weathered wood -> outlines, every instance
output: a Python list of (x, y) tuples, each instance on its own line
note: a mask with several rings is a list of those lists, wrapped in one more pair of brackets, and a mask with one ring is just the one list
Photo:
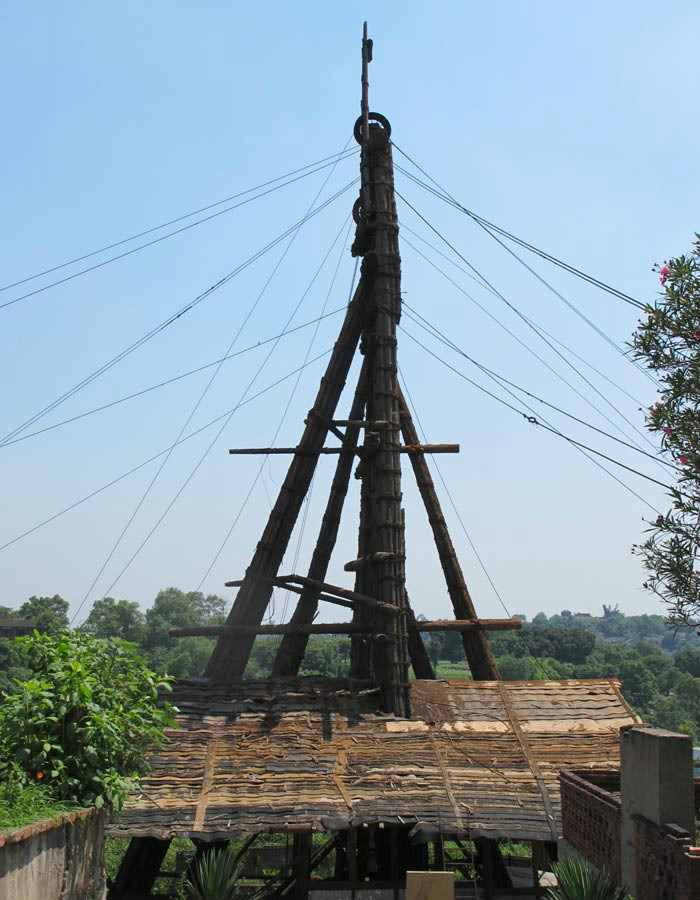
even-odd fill
[[(333, 550), (336, 544), (340, 522), (354, 461), (353, 456), (346, 454), (339, 457), (329, 493), (326, 507), (307, 575), (313, 581), (324, 582)], [(287, 634), (281, 641), (272, 666), (272, 674), (276, 677), (289, 677), (297, 674), (302, 662), (308, 639), (304, 634)], [(356, 447), (359, 438), (360, 428), (349, 422), (360, 418), (364, 412), (370, 368), (364, 358), (358, 379), (343, 440), (343, 446)], [(319, 592), (306, 585), (302, 590), (290, 623), (300, 625), (312, 623), (318, 607)]]
[[(249, 567), (249, 572), (272, 576), (277, 574), (317, 465), (318, 454), (294, 456)], [(361, 277), (353, 299), (348, 306), (345, 318), (322, 380), (313, 407), (328, 421), (333, 417), (351, 365), (366, 315), (368, 282), (363, 261)], [(210, 659), (205, 674), (214, 680), (225, 681), (243, 675), (256, 636), (239, 634), (220, 638)], [(272, 585), (259, 579), (247, 576), (227, 618), (227, 625), (258, 625), (262, 620), (272, 592)], [(316, 417), (311, 417), (303, 432), (299, 446), (303, 449), (316, 449), (324, 445), (328, 431), (327, 426)]]
[[(367, 628), (352, 622), (349, 623), (336, 623), (288, 624), (249, 626), (244, 625), (233, 627), (224, 625), (214, 626), (203, 626), (175, 627), (168, 630), (168, 635), (174, 638), (198, 636), (215, 637), (232, 635), (237, 632), (245, 634), (262, 635), (305, 635), (344, 634), (358, 634), (371, 635)], [(386, 640), (386, 636), (374, 634), (374, 638)]]
[[(317, 601), (323, 601), (349, 609), (355, 609), (355, 604), (351, 601), (342, 599), (338, 597), (314, 591), (314, 594)], [(274, 586), (299, 595), (303, 595), (304, 589), (299, 586), (290, 584), (283, 582), (278, 579), (263, 579)], [(243, 583), (243, 579), (238, 581), (226, 582), (224, 586), (231, 587), (240, 587)]]
[(119, 900), (130, 895), (148, 895), (158, 876), (161, 866), (171, 842), (170, 838), (162, 840), (154, 837), (136, 837), (131, 840), (121, 862), (115, 881), (110, 890), (110, 897), (114, 900)]
[[(424, 454), (416, 453), (409, 457), (431, 527), (456, 619), (477, 619), (476, 610), (465, 581), (463, 573), (453, 545), (429, 469)], [(497, 680), (501, 677), (489, 644), (482, 630), (462, 632), (462, 642), (474, 680)], [(416, 444), (419, 440), (418, 435), (403, 394), (399, 388), (401, 415), (401, 429), (404, 441), (408, 444)]]
[(398, 558), (395, 553), (384, 551), (378, 551), (366, 557), (350, 561), (344, 564), (344, 571), (351, 572), (359, 570), (362, 566), (374, 564), (387, 560)]
[[(317, 635), (330, 634), (367, 635), (372, 633), (369, 627), (356, 622), (336, 623), (306, 623), (300, 624), (292, 622), (285, 624), (251, 626), (243, 625), (233, 627), (225, 625), (175, 627), (168, 629), (168, 636), (175, 638), (198, 636), (216, 637), (221, 636), (231, 636), (236, 633), (258, 635)], [(516, 630), (522, 626), (520, 619), (503, 620), (495, 619), (418, 621), (412, 616), (409, 626), (409, 632), (464, 632), (482, 629), (495, 631)], [(332, 601), (339, 599), (332, 597), (323, 597)], [(385, 634), (376, 636), (386, 640)], [(314, 591), (314, 597), (319, 598), (318, 594)], [(421, 678), (426, 676), (416, 674)]]
[[(305, 456), (328, 455), (341, 455), (348, 454), (361, 456), (363, 451), (361, 447), (322, 447), (309, 449), (298, 447), (274, 447), (232, 448), (228, 451), (230, 455), (288, 455)], [(443, 453), (460, 453), (460, 444), (422, 444), (402, 445), (394, 449), (398, 452), (411, 454), (420, 453), (438, 454)]]
[(400, 608), (396, 605), (389, 604), (362, 593), (299, 575), (293, 574), (278, 577), (283, 586), (290, 584), (296, 584), (314, 589), (327, 594), (351, 601), (356, 604), (367, 606), (380, 610), (385, 614), (396, 615), (400, 612)]
[(482, 630), (497, 631), (520, 630), (523, 622), (519, 619), (478, 619), (472, 620), (466, 619), (464, 620), (449, 620), (417, 621), (414, 627), (420, 632), (446, 632), (455, 631), (464, 633)]
[[(363, 459), (359, 469), (363, 481), (360, 544), (357, 556), (362, 558), (379, 551), (397, 554), (401, 541), (401, 446), (396, 351), (396, 333), (401, 311), (400, 260), (398, 242), (398, 229), (393, 182), (393, 168), (388, 124), (369, 123), (368, 117), (363, 123), (361, 159), (364, 233), (356, 235), (353, 253), (365, 254), (364, 264), (370, 260), (374, 270), (370, 307), (371, 322), (363, 333), (363, 346), (371, 359), (372, 371), (366, 416), (367, 421), (385, 421), (388, 425), (378, 433), (366, 432)], [(369, 662), (379, 688), (383, 710), (402, 716), (409, 715), (409, 697), (407, 689), (407, 636), (405, 615), (392, 619), (376, 609), (371, 616), (358, 612), (355, 617), (358, 621), (370, 619), (373, 629), (390, 635), (387, 644), (372, 648)], [(360, 591), (390, 605), (405, 609), (405, 588), (397, 555), (359, 571), (356, 585)], [(368, 669), (366, 647), (353, 640), (351, 670)], [(417, 454), (411, 449), (410, 458)]]

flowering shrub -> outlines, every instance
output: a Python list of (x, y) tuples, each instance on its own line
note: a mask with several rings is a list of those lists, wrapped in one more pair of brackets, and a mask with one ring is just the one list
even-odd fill
[(135, 779), (147, 770), (147, 748), (163, 744), (165, 727), (173, 724), (172, 707), (159, 699), (159, 689), (169, 689), (169, 679), (156, 677), (128, 643), (117, 640), (100, 640), (79, 632), (64, 631), (54, 635), (46, 634), (18, 639), (33, 674), (0, 702), (0, 779), (22, 784), (45, 784), (57, 800), (118, 810)]
[(645, 542), (631, 549), (641, 557), (648, 572), (645, 585), (665, 601), (672, 624), (696, 627), (700, 624), (700, 574), (697, 570), (700, 548), (700, 235), (696, 235), (692, 251), (655, 267), (663, 290), (660, 299), (646, 309), (647, 320), (642, 321), (633, 336), (632, 345), (635, 356), (654, 372), (660, 384), (660, 399), (648, 410), (647, 428), (660, 436), (661, 446), (677, 469), (677, 483), (671, 492), (671, 509), (650, 522), (649, 535)]

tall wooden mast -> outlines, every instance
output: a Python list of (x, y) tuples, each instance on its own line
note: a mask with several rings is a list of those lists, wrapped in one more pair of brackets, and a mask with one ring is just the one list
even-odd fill
[[(397, 381), (397, 327), (401, 314), (401, 269), (389, 121), (382, 115), (369, 111), (368, 68), (373, 53), (365, 22), (362, 45), (362, 102), (354, 133), (361, 148), (361, 188), (353, 210), (356, 228), (352, 254), (362, 258), (360, 279), (297, 447), (230, 451), (237, 452), (291, 452), (294, 457), (244, 579), (228, 583), (240, 589), (206, 670), (214, 681), (229, 681), (243, 674), (274, 587), (284, 587), (301, 595), (289, 626), (285, 630), (271, 671), (275, 678), (297, 675), (320, 599), (350, 607), (354, 613), (346, 631), (352, 637), (351, 676), (371, 680), (379, 687), (382, 709), (399, 716), (410, 716), (408, 682), (411, 663), (418, 678), (435, 677), (409, 604), (405, 583), (405, 542), (401, 484), (401, 454), (408, 453), (424, 501), (457, 620), (443, 626), (462, 631), (465, 651), (474, 677), (483, 680), (500, 677), (482, 627), (479, 621), (447, 530), (425, 458), (425, 451), (455, 451), (454, 445), (421, 445)], [(319, 535), (307, 576), (279, 576), (279, 570), (321, 453), (338, 453), (339, 457)], [(361, 482), (360, 520), (357, 557), (344, 567), (355, 574), (354, 591), (325, 583), (355, 458), (360, 460), (355, 475)], [(358, 346), (364, 357), (348, 420), (339, 421), (333, 418)], [(341, 441), (337, 449), (324, 446), (330, 433)]]

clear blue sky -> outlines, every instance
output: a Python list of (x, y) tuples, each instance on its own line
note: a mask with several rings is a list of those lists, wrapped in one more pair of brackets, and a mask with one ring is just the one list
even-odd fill
[[(367, 17), (376, 49), (371, 71), (371, 106), (391, 118), (394, 139), (468, 207), (644, 301), (659, 288), (651, 265), (688, 248), (697, 220), (700, 178), (698, 6), (691, 2), (541, 3), (188, 3), (1, 4), (3, 123), (2, 283), (12, 282), (343, 149), (359, 110), (359, 48), (362, 20)], [(460, 441), (462, 453), (439, 461), (470, 534), (510, 612), (593, 610), (617, 601), (626, 613), (662, 610), (641, 588), (642, 571), (630, 552), (651, 510), (561, 440), (532, 427), (458, 378), (401, 335), (401, 366), (430, 441)], [(104, 268), (0, 310), (3, 436), (303, 217), (328, 170)], [(173, 443), (212, 369), (109, 410), (1, 449), (2, 544)], [(197, 588), (238, 511), (258, 468), (256, 459), (228, 457), (228, 446), (268, 445), (291, 398), (276, 443), (296, 443), (322, 371), (320, 361), (306, 368), (294, 393), (292, 378), (239, 410), (160, 526), (110, 593), (149, 605), (160, 587)], [(0, 553), (1, 604), (18, 605), (31, 594), (62, 594), (76, 610), (158, 466), (154, 463)], [(397, 186), (511, 302), (613, 380), (615, 387), (587, 369), (591, 381), (641, 430), (643, 416), (619, 386), (647, 405), (654, 400), (652, 385), (474, 225), (397, 174)], [(158, 336), (37, 423), (32, 431), (222, 357), (284, 250), (282, 243)], [(404, 298), (480, 362), (608, 431), (612, 426), (403, 243)], [(281, 331), (336, 235), (341, 237), (291, 323), (304, 323), (320, 315), (337, 261), (341, 264), (326, 309), (344, 304), (354, 267), (342, 231), (355, 196), (354, 187), (301, 230), (236, 343), (239, 350)], [(178, 491), (216, 432), (210, 429), (175, 450), (82, 610), (103, 594)], [(272, 459), (202, 589), (228, 596), (223, 581), (243, 575), (287, 461)], [(450, 612), (422, 510), (407, 471), (405, 497), (409, 535), (409, 588), (416, 610), (432, 617)], [(529, 263), (620, 345), (636, 325), (636, 310), (531, 257)], [(427, 249), (451, 277), (635, 438), (634, 432), (505, 305)], [(192, 420), (189, 431), (236, 405), (270, 347), (227, 361)], [(446, 512), (479, 612), (491, 616), (503, 612), (447, 502)], [(305, 329), (281, 341), (250, 390), (255, 393), (302, 364), (314, 329)], [(552, 414), (552, 421), (568, 433), (664, 480), (656, 463)], [(332, 468), (322, 461), (295, 569), (307, 566)], [(349, 585), (341, 564), (355, 556), (357, 502), (352, 497), (331, 576)], [(357, 175), (355, 158), (339, 163), (319, 199), (327, 198)], [(623, 472), (624, 480), (655, 507), (665, 508), (663, 490)], [(337, 315), (321, 323), (310, 355), (329, 349), (340, 321)], [(428, 338), (437, 354), (485, 385), (484, 376)], [(410, 210), (400, 205), (400, 222), (436, 242)], [(48, 277), (0, 294), (3, 302), (53, 279)], [(297, 534), (283, 568), (292, 569)]]

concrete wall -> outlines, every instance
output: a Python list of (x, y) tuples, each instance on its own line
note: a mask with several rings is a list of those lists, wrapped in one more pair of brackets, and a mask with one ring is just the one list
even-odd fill
[(55, 819), (39, 823), (11, 832), (0, 832), (0, 900), (90, 900), (101, 897), (104, 892), (103, 859), (105, 815), (95, 810), (83, 810), (78, 812), (67, 813)]
[(695, 826), (692, 757), (692, 743), (688, 736), (653, 728), (634, 727), (621, 732), (620, 748), (621, 752), (621, 867), (622, 881), (634, 896), (642, 895), (645, 882), (637, 880), (637, 831), (639, 818), (661, 827), (670, 823), (693, 835)]

